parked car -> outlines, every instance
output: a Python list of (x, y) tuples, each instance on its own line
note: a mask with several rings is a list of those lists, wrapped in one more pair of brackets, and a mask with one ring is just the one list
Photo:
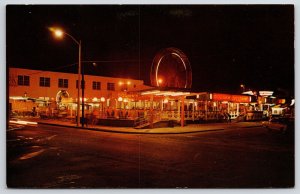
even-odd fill
[(263, 121), (262, 124), (265, 128), (266, 127), (269, 131), (274, 130), (284, 133), (286, 133), (290, 131), (294, 130), (294, 119), (290, 118), (278, 117), (273, 117), (275, 118), (272, 118), (268, 121)]

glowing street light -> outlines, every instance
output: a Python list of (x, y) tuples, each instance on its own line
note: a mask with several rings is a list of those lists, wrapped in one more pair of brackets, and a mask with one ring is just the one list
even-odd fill
[(77, 128), (80, 124), (80, 114), (79, 116), (80, 108), (80, 90), (81, 84), (82, 86), (82, 99), (81, 97), (82, 103), (82, 127), (84, 127), (84, 84), (83, 86), (84, 80), (84, 75), (82, 71), (82, 84), (81, 83), (80, 77), (81, 73), (81, 40), (77, 40), (71, 35), (60, 29), (61, 28), (50, 27), (49, 30), (53, 33), (55, 37), (60, 38), (61, 38), (65, 35), (66, 35), (72, 39), (78, 46), (79, 49), (78, 54), (79, 54), (78, 61), (78, 84), (77, 103)]
[(64, 33), (63, 32), (63, 31), (59, 29), (55, 29), (57, 30), (54, 30), (54, 33), (56, 37), (61, 38), (62, 38)]

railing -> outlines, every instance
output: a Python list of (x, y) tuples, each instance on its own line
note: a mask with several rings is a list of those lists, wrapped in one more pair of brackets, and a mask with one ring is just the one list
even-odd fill
[[(139, 125), (144, 124), (150, 121), (150, 119), (153, 119), (153, 123), (161, 121), (166, 121), (170, 120), (179, 121), (181, 120), (181, 111), (175, 110), (163, 110), (165, 111), (157, 110), (152, 111), (148, 110), (128, 110), (128, 117), (119, 117), (124, 119), (129, 118), (135, 120), (135, 126)], [(188, 111), (184, 110), (184, 120), (196, 121), (199, 120), (222, 120), (222, 119), (226, 120), (226, 116), (222, 112), (218, 111), (208, 111), (200, 110)], [(43, 111), (39, 111), (37, 115), (44, 119), (61, 119), (70, 118), (67, 114), (61, 115), (57, 112), (52, 112), (54, 113)], [(32, 111), (17, 111), (12, 114), (14, 116), (32, 116)], [(231, 119), (236, 119), (239, 115), (237, 111), (230, 111)], [(107, 118), (105, 113), (99, 118)], [(250, 120), (250, 116), (248, 116), (248, 120)], [(115, 117), (119, 118), (116, 114)], [(153, 114), (152, 116), (151, 118), (151, 114)]]
[(145, 124), (148, 123), (148, 119), (145, 117), (138, 117), (134, 122), (134, 127), (137, 127)]
[(179, 111), (165, 111), (161, 112), (161, 119), (164, 120), (180, 120), (180, 116), (178, 112)]
[[(196, 111), (184, 111), (184, 119), (187, 120), (220, 120), (224, 119), (225, 120), (226, 118), (223, 113), (222, 113), (219, 111), (207, 111), (207, 112), (200, 110)], [(164, 111), (160, 113), (161, 116), (161, 120), (178, 120), (178, 122), (181, 118), (181, 112), (177, 111)], [(231, 118), (232, 119), (233, 119), (237, 118), (238, 114), (237, 112), (230, 112)]]
[(144, 116), (141, 116), (139, 117), (135, 120), (134, 125), (135, 127), (143, 125), (147, 123), (149, 123), (149, 125), (152, 118), (152, 123), (155, 123), (161, 121), (161, 113), (156, 111), (153, 111), (151, 114), (150, 111), (147, 112), (146, 111)]

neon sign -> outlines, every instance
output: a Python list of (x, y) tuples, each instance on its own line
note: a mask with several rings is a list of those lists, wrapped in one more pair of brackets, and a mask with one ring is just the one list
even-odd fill
[(238, 95), (223, 94), (219, 93), (212, 93), (212, 100), (215, 101), (227, 101), (239, 103), (247, 103), (251, 102), (251, 100), (250, 96)]

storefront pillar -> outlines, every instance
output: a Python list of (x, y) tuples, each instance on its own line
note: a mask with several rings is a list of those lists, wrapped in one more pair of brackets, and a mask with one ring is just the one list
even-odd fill
[(195, 101), (193, 101), (192, 112), (192, 119), (194, 122), (195, 109)]
[(208, 106), (207, 108), (208, 104), (207, 99), (205, 102), (205, 120), (209, 119), (206, 117), (208, 117), (207, 113), (208, 115)]
[(237, 116), (239, 116), (239, 103), (237, 103)]
[(177, 109), (178, 110), (177, 113), (177, 118), (180, 119), (181, 118), (180, 115), (180, 111), (181, 113), (180, 108), (180, 106), (181, 104), (179, 99), (177, 105), (178, 106)]
[(150, 100), (150, 117), (149, 118), (150, 128), (153, 128), (153, 122), (154, 118), (153, 111), (153, 95), (151, 95)]
[(184, 127), (184, 102), (185, 98), (183, 95), (181, 98), (181, 127)]
[(228, 102), (227, 105), (227, 110), (230, 115), (230, 102)]
[(216, 104), (216, 114), (217, 112), (216, 116), (218, 120), (219, 118), (219, 113), (218, 115), (219, 111), (219, 101), (217, 101)]

